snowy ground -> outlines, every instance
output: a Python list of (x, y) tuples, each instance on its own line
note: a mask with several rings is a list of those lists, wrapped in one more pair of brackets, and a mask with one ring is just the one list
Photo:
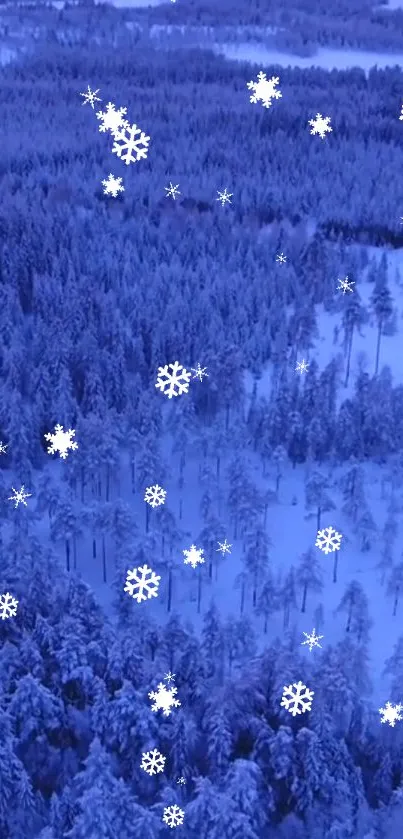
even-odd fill
[(249, 62), (264, 67), (268, 65), (279, 65), (285, 67), (298, 67), (302, 69), (307, 69), (311, 67), (318, 67), (329, 70), (345, 70), (357, 67), (361, 68), (367, 73), (371, 68), (376, 66), (380, 69), (396, 66), (403, 67), (403, 53), (393, 54), (385, 54), (374, 52), (347, 49), (341, 50), (330, 48), (318, 48), (317, 54), (312, 57), (302, 57), (281, 52), (274, 49), (268, 49), (260, 44), (246, 43), (236, 44), (215, 44), (215, 50), (229, 59)]

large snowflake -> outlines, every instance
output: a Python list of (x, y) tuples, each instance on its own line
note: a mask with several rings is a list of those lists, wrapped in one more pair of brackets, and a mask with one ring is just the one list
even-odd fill
[(323, 117), (319, 112), (314, 120), (309, 120), (308, 123), (312, 127), (310, 132), (312, 136), (313, 135), (318, 134), (322, 139), (325, 138), (327, 132), (332, 132), (331, 126), (329, 125), (330, 121), (330, 117)]
[(184, 564), (190, 564), (194, 569), (198, 564), (202, 564), (206, 561), (203, 556), (204, 550), (196, 548), (196, 546), (192, 544), (189, 550), (182, 550), (185, 557)]
[(159, 683), (157, 691), (153, 691), (148, 694), (150, 699), (154, 700), (154, 704), (151, 706), (151, 710), (155, 712), (162, 710), (164, 716), (169, 716), (173, 707), (179, 707), (181, 704), (179, 700), (175, 698), (177, 691), (177, 687), (167, 688), (163, 683)]
[(101, 121), (99, 128), (100, 133), (101, 132), (111, 131), (113, 133), (123, 126), (127, 126), (129, 123), (124, 118), (124, 116), (127, 112), (127, 108), (120, 108), (116, 110), (113, 103), (109, 102), (106, 107), (106, 111), (99, 111), (96, 115), (97, 119)]
[(269, 108), (272, 103), (272, 99), (278, 99), (282, 97), (281, 92), (275, 89), (279, 82), (279, 77), (272, 77), (268, 80), (265, 73), (260, 72), (257, 77), (258, 81), (256, 82), (251, 81), (247, 83), (248, 90), (253, 90), (254, 92), (250, 98), (250, 103), (257, 103), (260, 99), (264, 107)]
[(127, 571), (126, 583), (124, 591), (129, 593), (138, 603), (158, 596), (158, 588), (161, 577), (157, 575), (146, 565)]
[(398, 704), (394, 705), (390, 702), (386, 702), (385, 708), (380, 708), (379, 712), (381, 715), (381, 723), (385, 723), (388, 722), (390, 726), (394, 727), (395, 723), (402, 720), (401, 712), (403, 711), (403, 704)]
[(177, 826), (183, 824), (185, 812), (176, 805), (172, 805), (172, 806), (164, 808), (163, 821), (172, 828)]
[(112, 150), (116, 155), (128, 165), (132, 162), (136, 162), (147, 157), (148, 149), (150, 138), (134, 124), (130, 126), (127, 122), (112, 134), (115, 141)]
[(44, 435), (46, 441), (52, 443), (47, 449), (48, 454), (52, 454), (59, 452), (61, 458), (66, 459), (68, 455), (68, 449), (75, 450), (78, 448), (77, 442), (71, 441), (75, 434), (75, 430), (69, 429), (65, 432), (62, 425), (57, 424), (55, 427), (55, 433), (53, 434), (49, 433)]
[(328, 527), (318, 531), (315, 545), (326, 554), (339, 550), (342, 537), (342, 534), (338, 533), (333, 527)]
[(308, 710), (311, 710), (311, 705), (314, 694), (314, 691), (309, 690), (301, 681), (283, 687), (283, 696), (280, 704), (294, 716), (301, 714)]
[(3, 620), (15, 616), (17, 611), (18, 601), (15, 599), (8, 592), (0, 595), (0, 618)]
[(144, 499), (150, 506), (154, 508), (163, 504), (164, 504), (167, 492), (157, 484), (156, 485), (150, 486), (146, 488)]
[(188, 392), (189, 388), (189, 383), (191, 376), (191, 372), (189, 372), (176, 361), (175, 362), (158, 368), (157, 379), (155, 387), (159, 389), (170, 399), (174, 396), (177, 396)]
[(151, 776), (158, 773), (162, 772), (164, 769), (166, 757), (161, 754), (156, 748), (151, 751), (142, 754), (142, 759), (141, 768)]

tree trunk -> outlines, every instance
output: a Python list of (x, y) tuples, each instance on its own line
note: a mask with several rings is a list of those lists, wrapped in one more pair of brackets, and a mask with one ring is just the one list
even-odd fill
[(202, 586), (202, 582), (201, 573), (199, 573), (198, 577), (198, 581), (197, 602), (197, 613), (200, 614), (201, 608), (201, 604)]
[(383, 324), (383, 320), (381, 320), (378, 325), (377, 345), (376, 352), (375, 374), (375, 377), (378, 373), (379, 362), (380, 348), (381, 336)]
[(102, 555), (103, 577), (103, 582), (106, 583), (107, 581), (106, 557), (106, 552), (105, 537), (106, 536), (102, 535)]
[(170, 613), (172, 604), (172, 571), (170, 567), (168, 575), (168, 592), (167, 605), (167, 609), (168, 613)]
[(146, 515), (146, 533), (150, 532), (149, 531), (149, 522), (150, 508), (148, 503), (146, 503), (146, 511), (145, 509)]
[(301, 609), (301, 613), (305, 613), (306, 606), (306, 602), (308, 585), (306, 582), (304, 585), (302, 602)]
[(399, 587), (397, 587), (395, 591), (395, 597), (393, 611), (393, 616), (396, 616), (398, 603), (399, 597)]
[(335, 583), (337, 582), (337, 578), (338, 558), (338, 551), (335, 552), (335, 553), (333, 569), (333, 582)]
[(110, 494), (110, 468), (109, 463), (106, 468), (106, 502), (109, 502)]
[(242, 582), (241, 587), (241, 593), (240, 610), (240, 614), (243, 615), (245, 602), (245, 584), (246, 583)]
[(348, 338), (347, 351), (347, 362), (345, 379), (344, 383), (344, 387), (347, 387), (349, 379), (350, 371), (351, 358), (352, 346), (354, 327), (352, 327)]
[(70, 543), (69, 539), (66, 539), (65, 542), (66, 563), (66, 568), (68, 573), (70, 570)]

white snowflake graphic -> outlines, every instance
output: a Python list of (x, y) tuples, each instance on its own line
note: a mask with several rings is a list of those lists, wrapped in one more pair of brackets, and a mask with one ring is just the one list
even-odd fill
[(186, 784), (186, 779), (182, 776), (177, 780), (177, 784), (184, 785)]
[(169, 671), (164, 678), (164, 680), (168, 682), (169, 685), (171, 681), (174, 681), (175, 677), (176, 674), (173, 674)]
[(388, 722), (390, 726), (394, 727), (396, 722), (402, 720), (401, 712), (403, 711), (403, 704), (398, 704), (394, 705), (390, 702), (386, 702), (385, 708), (380, 708), (379, 712), (381, 715), (381, 723), (385, 723)]
[(300, 363), (298, 361), (296, 366), (295, 371), (300, 373), (302, 375), (303, 373), (307, 372), (310, 364), (303, 359)]
[(0, 439), (0, 455), (3, 454), (5, 454), (8, 447), (8, 444), (3, 444), (3, 443)]
[(260, 72), (257, 77), (258, 81), (256, 82), (251, 81), (247, 83), (248, 90), (253, 90), (254, 92), (250, 98), (250, 103), (257, 103), (260, 99), (264, 107), (268, 108), (271, 107), (272, 99), (278, 99), (282, 97), (281, 91), (276, 90), (276, 87), (279, 83), (279, 77), (272, 77), (268, 80), (265, 73)]
[(322, 648), (318, 641), (324, 637), (323, 635), (315, 635), (315, 627), (311, 634), (304, 632), (303, 633), (307, 640), (301, 643), (301, 645), (308, 645), (311, 652), (314, 646)]
[(142, 759), (141, 768), (151, 776), (158, 773), (163, 772), (166, 760), (166, 757), (161, 754), (156, 748), (151, 751), (142, 754)]
[(399, 120), (403, 120), (403, 105), (402, 103), (401, 109), (401, 113), (399, 117)]
[(158, 367), (157, 380), (155, 387), (158, 388), (170, 399), (175, 396), (178, 396), (184, 393), (187, 393), (189, 389), (189, 381), (191, 377), (191, 373), (189, 372), (176, 361), (172, 364), (168, 364), (163, 367)]
[(203, 378), (209, 376), (206, 372), (207, 367), (203, 368), (202, 369), (199, 363), (197, 363), (197, 367), (195, 368), (191, 368), (191, 372), (194, 372), (195, 375), (192, 377), (193, 379), (198, 378), (202, 383)]
[(276, 261), (282, 264), (286, 262), (287, 258), (283, 253), (282, 251), (281, 253), (276, 256)]
[(227, 542), (226, 538), (223, 543), (218, 542), (219, 547), (216, 550), (216, 552), (220, 552), (224, 555), (226, 553), (230, 554), (231, 553), (230, 548), (233, 546)]
[(163, 821), (172, 828), (177, 826), (183, 824), (184, 817), (185, 813), (177, 805), (173, 805), (164, 809)]
[(225, 188), (224, 192), (217, 191), (218, 196), (219, 196), (216, 200), (221, 202), (221, 204), (223, 207), (225, 203), (228, 203), (233, 204), (230, 200), (233, 194), (227, 193), (227, 189)]
[(136, 162), (147, 157), (149, 143), (150, 137), (145, 135), (143, 131), (134, 124), (130, 126), (129, 124), (124, 124), (121, 128), (114, 132), (114, 144), (112, 150), (116, 155), (128, 165)]
[(311, 705), (314, 694), (314, 691), (309, 690), (301, 681), (283, 687), (283, 696), (280, 705), (290, 712), (294, 717), (298, 714), (301, 714), (308, 710), (311, 710)]
[(127, 571), (126, 583), (124, 591), (129, 593), (138, 603), (158, 596), (158, 588), (161, 577), (157, 575), (146, 565)]
[(75, 430), (71, 429), (64, 431), (61, 425), (57, 424), (55, 427), (55, 433), (53, 434), (49, 433), (44, 435), (46, 441), (52, 443), (47, 449), (47, 454), (52, 454), (59, 452), (61, 459), (66, 459), (68, 455), (68, 449), (77, 450), (78, 446), (77, 442), (71, 440), (75, 434)]
[(102, 184), (104, 188), (104, 194), (113, 196), (115, 199), (119, 193), (125, 191), (124, 187), (122, 183), (122, 177), (115, 177), (110, 173), (107, 179), (102, 180)]
[(3, 620), (15, 616), (17, 612), (18, 601), (12, 597), (10, 593), (7, 593), (0, 595), (0, 618)]
[(154, 508), (163, 504), (164, 504), (167, 492), (157, 484), (146, 488), (144, 499), (150, 506)]
[(331, 117), (323, 117), (319, 112), (314, 120), (309, 120), (308, 124), (312, 126), (311, 135), (319, 135), (322, 139), (325, 138), (327, 132), (331, 132), (333, 130), (329, 125)]
[(26, 493), (23, 485), (20, 490), (16, 490), (13, 486), (12, 488), (14, 495), (13, 495), (7, 499), (15, 501), (15, 508), (17, 508), (21, 502), (27, 507), (26, 498), (31, 497), (31, 493)]
[(344, 279), (340, 280), (339, 281), (340, 285), (337, 288), (337, 290), (341, 290), (344, 295), (348, 290), (348, 292), (352, 292), (353, 291), (352, 286), (356, 283), (353, 281), (349, 281), (348, 277), (347, 275)]
[(162, 710), (164, 716), (169, 716), (173, 707), (178, 707), (182, 705), (179, 700), (175, 698), (177, 691), (177, 687), (167, 688), (162, 682), (158, 684), (158, 690), (150, 692), (148, 695), (150, 699), (154, 700), (154, 704), (151, 706), (151, 710), (155, 712)]
[(84, 101), (81, 105), (90, 104), (93, 110), (94, 110), (94, 104), (97, 100), (100, 103), (101, 99), (95, 95), (99, 92), (99, 89), (92, 91), (89, 85), (87, 87), (87, 93), (83, 93), (79, 94), (83, 97), (84, 97)]
[(127, 112), (127, 108), (120, 108), (116, 110), (113, 103), (109, 102), (106, 107), (106, 111), (99, 111), (96, 115), (97, 119), (101, 121), (99, 128), (99, 132), (104, 132), (109, 131), (113, 133), (124, 126), (128, 126), (130, 124), (124, 118), (124, 116)]
[(315, 545), (326, 554), (339, 550), (342, 537), (334, 528), (330, 527), (318, 531)]
[(175, 201), (178, 194), (179, 196), (182, 192), (178, 191), (179, 184), (175, 185), (175, 186), (170, 182), (168, 187), (164, 188), (167, 193), (166, 197), (172, 197)]
[(185, 557), (184, 564), (190, 564), (194, 569), (198, 564), (202, 564), (206, 561), (203, 557), (204, 549), (197, 549), (195, 545), (191, 545), (190, 550), (182, 550)]

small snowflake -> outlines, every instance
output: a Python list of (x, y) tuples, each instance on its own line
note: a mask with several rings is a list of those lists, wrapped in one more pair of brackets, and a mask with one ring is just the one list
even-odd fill
[(164, 678), (164, 680), (168, 682), (168, 684), (175, 679), (175, 674), (173, 674), (169, 671)]
[(301, 375), (306, 372), (307, 372), (310, 364), (303, 359), (301, 362), (297, 362), (297, 367), (296, 365), (295, 371), (300, 373)]
[(18, 601), (12, 597), (10, 593), (7, 593), (0, 595), (0, 618), (3, 620), (15, 616), (17, 612)]
[(17, 508), (21, 502), (27, 507), (26, 498), (31, 497), (31, 493), (26, 493), (23, 485), (20, 490), (16, 490), (13, 486), (12, 488), (14, 495), (13, 495), (7, 499), (15, 501), (15, 508)]
[(122, 177), (114, 177), (110, 172), (108, 179), (102, 180), (102, 184), (104, 187), (104, 195), (112, 195), (115, 199), (119, 193), (125, 191), (122, 182)]
[(113, 133), (123, 126), (127, 126), (128, 122), (124, 118), (124, 116), (127, 112), (127, 108), (120, 108), (116, 110), (113, 103), (109, 102), (106, 107), (106, 111), (101, 111), (96, 114), (97, 119), (101, 121), (99, 128), (99, 132), (104, 132), (109, 131)]
[(344, 295), (348, 290), (348, 292), (352, 292), (353, 291), (352, 286), (356, 283), (353, 281), (349, 281), (348, 277), (347, 275), (344, 279), (340, 280), (339, 281), (340, 285), (337, 288), (337, 290), (341, 290)]
[(219, 547), (216, 550), (216, 552), (220, 552), (224, 555), (226, 553), (231, 553), (230, 548), (233, 546), (227, 542), (226, 538), (223, 543), (218, 542)]
[(166, 757), (161, 754), (156, 748), (151, 751), (142, 754), (142, 759), (141, 768), (151, 776), (164, 771)]
[(163, 821), (172, 828), (177, 826), (183, 824), (184, 817), (185, 813), (177, 805), (173, 805), (164, 809)]
[(177, 780), (177, 784), (184, 785), (186, 784), (186, 779), (182, 776)]
[(154, 508), (163, 504), (164, 504), (167, 492), (157, 484), (146, 488), (144, 499), (150, 506)]
[(65, 459), (67, 458), (69, 449), (73, 450), (77, 450), (78, 444), (72, 440), (75, 434), (75, 430), (71, 429), (64, 431), (61, 425), (57, 424), (54, 429), (55, 433), (53, 434), (49, 433), (44, 435), (46, 441), (51, 443), (47, 450), (47, 454), (53, 454), (59, 451), (60, 458)]
[(307, 640), (301, 643), (301, 645), (308, 645), (311, 652), (314, 646), (322, 648), (320, 644), (317, 642), (325, 636), (320, 636), (315, 634), (315, 627), (310, 634), (303, 632), (303, 633)]
[[(189, 381), (191, 377), (191, 373), (187, 371), (176, 361), (172, 364), (168, 364), (163, 367), (158, 367), (157, 380), (155, 387), (160, 389), (169, 399), (174, 396), (178, 396), (184, 393), (187, 393), (189, 389)], [(170, 373), (168, 368), (171, 368)]]
[(134, 124), (130, 126), (128, 123), (121, 125), (121, 128), (114, 132), (114, 144), (112, 150), (116, 155), (128, 165), (136, 162), (147, 157), (149, 143), (150, 137), (145, 135), (143, 131)]
[(308, 124), (312, 126), (311, 135), (317, 134), (323, 139), (327, 132), (333, 131), (329, 124), (330, 122), (330, 117), (323, 118), (319, 112), (316, 116), (315, 120), (309, 120)]
[(3, 443), (0, 439), (0, 455), (3, 454), (5, 454), (8, 447), (8, 444), (3, 444)]
[(195, 545), (191, 545), (190, 549), (182, 551), (185, 557), (184, 564), (191, 564), (192, 568), (196, 568), (198, 564), (202, 564), (206, 561), (203, 557), (203, 553), (204, 553), (203, 549), (197, 549)]
[(100, 103), (101, 99), (95, 95), (99, 92), (99, 89), (92, 91), (89, 85), (87, 87), (87, 93), (83, 93), (79, 94), (83, 97), (84, 97), (84, 101), (81, 105), (90, 104), (93, 110), (94, 110), (94, 104), (97, 100)]
[(138, 603), (158, 596), (158, 588), (161, 577), (157, 575), (146, 565), (128, 571), (124, 591), (129, 593)]
[(385, 723), (388, 722), (390, 726), (394, 727), (396, 722), (402, 720), (401, 711), (403, 711), (403, 705), (399, 704), (394, 705), (390, 702), (386, 702), (385, 708), (380, 708), (379, 711), (381, 715), (381, 723)]
[(294, 717), (298, 714), (301, 714), (308, 710), (311, 711), (311, 705), (314, 694), (314, 691), (309, 690), (301, 681), (283, 687), (283, 695), (281, 703), (281, 707), (283, 707), (291, 713)]
[(278, 99), (282, 97), (281, 91), (276, 90), (276, 87), (279, 83), (279, 77), (272, 77), (268, 80), (265, 73), (260, 72), (257, 77), (258, 81), (256, 82), (251, 81), (247, 83), (248, 90), (253, 90), (254, 92), (250, 98), (250, 103), (257, 103), (260, 99), (264, 107), (269, 108), (272, 103), (271, 99)]
[(282, 251), (281, 253), (276, 256), (276, 261), (280, 263), (281, 264), (286, 262), (287, 258), (283, 253)]
[(403, 104), (401, 107), (401, 113), (399, 117), (399, 120), (403, 120)]
[(224, 192), (217, 191), (219, 197), (216, 200), (221, 202), (221, 204), (223, 207), (225, 203), (228, 203), (233, 204), (230, 200), (233, 194), (227, 193), (227, 189), (225, 188)]
[(318, 531), (315, 545), (326, 554), (339, 550), (342, 537), (342, 534), (340, 534), (331, 527), (329, 527)]
[(202, 369), (199, 363), (197, 363), (197, 367), (195, 368), (191, 368), (191, 370), (195, 375), (192, 377), (193, 379), (198, 378), (202, 383), (203, 378), (209, 376), (206, 372), (207, 367), (203, 368)]
[(179, 707), (181, 704), (179, 700), (175, 698), (177, 691), (177, 687), (170, 688), (168, 689), (162, 682), (158, 684), (158, 690), (150, 692), (148, 695), (150, 699), (154, 700), (154, 704), (151, 706), (151, 710), (155, 712), (162, 710), (164, 716), (169, 716), (173, 707)]
[(178, 194), (179, 196), (182, 192), (178, 191), (179, 184), (178, 184), (174, 186), (170, 181), (169, 187), (164, 188), (167, 193), (166, 197), (172, 197), (175, 201)]

